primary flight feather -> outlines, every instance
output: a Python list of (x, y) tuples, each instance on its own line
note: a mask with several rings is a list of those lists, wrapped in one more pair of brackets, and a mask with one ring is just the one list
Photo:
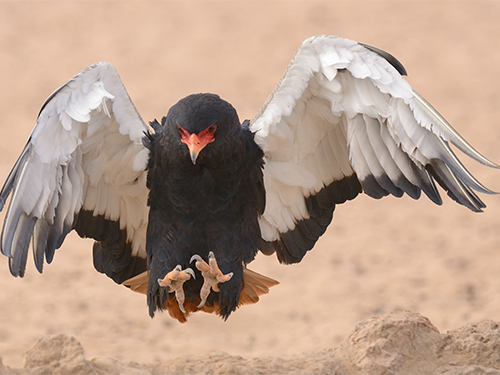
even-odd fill
[(150, 316), (162, 309), (184, 322), (188, 314), (199, 310), (216, 313), (226, 319), (239, 305), (256, 302), (276, 281), (245, 268), (259, 252), (276, 255), (281, 263), (298, 263), (330, 225), (335, 206), (364, 193), (374, 198), (406, 194), (417, 200), (422, 192), (437, 204), (442, 204), (436, 181), (453, 200), (477, 212), (486, 206), (474, 192), (492, 193), (471, 175), (450, 148), (450, 142), (468, 156), (489, 167), (498, 167), (473, 149), (432, 106), (404, 81), (405, 69), (394, 57), (375, 47), (332, 36), (316, 36), (303, 42), (275, 90), (254, 119), (241, 123), (233, 106), (214, 94), (194, 94), (178, 101), (163, 119), (146, 125), (136, 110), (112, 64), (102, 62), (85, 69), (53, 93), (42, 107), (34, 130), (0, 193), (0, 210), (11, 195), (1, 237), (1, 252), (8, 257), (11, 274), (23, 277), (31, 243), (36, 268), (42, 273), (44, 258), (49, 264), (66, 236), (73, 228), (80, 236), (94, 238), (93, 255), (95, 268), (115, 281), (147, 295)]

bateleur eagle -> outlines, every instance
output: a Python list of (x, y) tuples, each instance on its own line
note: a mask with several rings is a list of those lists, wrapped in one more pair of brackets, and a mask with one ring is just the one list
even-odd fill
[(498, 167), (474, 150), (424, 98), (403, 79), (406, 70), (393, 56), (377, 48), (334, 36), (315, 36), (303, 42), (275, 90), (253, 120), (241, 123), (233, 106), (214, 94), (192, 94), (175, 104), (161, 121), (146, 125), (135, 108), (113, 66), (105, 61), (88, 67), (55, 91), (43, 105), (33, 132), (0, 192), (0, 210), (11, 193), (1, 238), (1, 252), (8, 257), (11, 275), (23, 277), (31, 241), (35, 266), (42, 273), (44, 258), (49, 264), (70, 230), (94, 239), (93, 254), (95, 268), (117, 282), (147, 295), (150, 316), (163, 308), (180, 321), (185, 321), (188, 314), (199, 310), (218, 313), (224, 320), (240, 305), (255, 302), (277, 282), (246, 268), (259, 251), (269, 255), (275, 253), (280, 263), (299, 263), (330, 224), (335, 206), (364, 193), (376, 199), (389, 195), (419, 198), (422, 190), (436, 205), (442, 202), (435, 181), (457, 202), (476, 212), (486, 207), (474, 191), (492, 194), (467, 171), (449, 146), (450, 142), (466, 155), (487, 166)]

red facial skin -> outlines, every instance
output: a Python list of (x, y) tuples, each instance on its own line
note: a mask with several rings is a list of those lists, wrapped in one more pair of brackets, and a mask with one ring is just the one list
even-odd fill
[(215, 141), (214, 134), (217, 128), (217, 124), (213, 124), (196, 134), (194, 133), (190, 133), (182, 127), (178, 126), (179, 131), (181, 135), (181, 141), (186, 144), (189, 150), (191, 159), (195, 166), (197, 158), (201, 151), (207, 144)]

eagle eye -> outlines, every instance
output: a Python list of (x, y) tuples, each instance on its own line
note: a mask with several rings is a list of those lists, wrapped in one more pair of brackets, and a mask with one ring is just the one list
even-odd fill
[(217, 124), (212, 124), (211, 126), (207, 128), (207, 132), (210, 134), (216, 133), (215, 132), (217, 129)]

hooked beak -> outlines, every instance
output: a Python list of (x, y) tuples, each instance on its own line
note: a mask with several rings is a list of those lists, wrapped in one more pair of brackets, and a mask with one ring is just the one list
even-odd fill
[(191, 134), (187, 140), (187, 141), (182, 140), (188, 147), (190, 155), (191, 160), (194, 166), (195, 164), (196, 166), (196, 161), (198, 156), (201, 151), (206, 145), (206, 142), (204, 145), (196, 134)]
[(200, 132), (199, 134), (191, 133), (179, 126), (180, 131), (182, 136), (181, 141), (187, 145), (192, 163), (195, 165), (199, 154), (204, 147), (209, 143), (214, 141), (214, 138), (212, 134), (209, 134), (205, 131)]

